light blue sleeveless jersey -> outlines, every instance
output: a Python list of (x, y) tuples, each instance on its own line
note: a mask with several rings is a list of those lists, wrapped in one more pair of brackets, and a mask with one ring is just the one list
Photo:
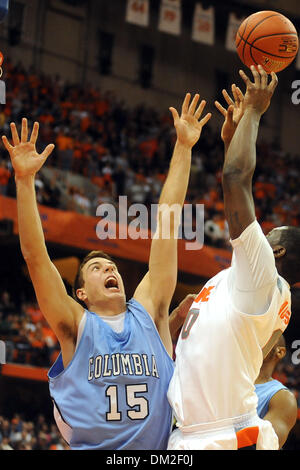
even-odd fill
[(255, 389), (258, 399), (257, 412), (260, 418), (264, 418), (268, 411), (269, 407), (269, 403), (272, 397), (279, 391), (283, 389), (288, 389), (282, 383), (274, 379), (268, 382), (261, 384), (256, 384)]
[(174, 371), (174, 363), (166, 351), (151, 317), (137, 300), (131, 299), (127, 304), (123, 332), (117, 333), (97, 315), (86, 310), (87, 317), (83, 333), (75, 353), (69, 365), (64, 370), (61, 354), (48, 372), (50, 394), (64, 422), (71, 428), (70, 447), (77, 450), (166, 450), (172, 424), (172, 411), (167, 399), (168, 386)]

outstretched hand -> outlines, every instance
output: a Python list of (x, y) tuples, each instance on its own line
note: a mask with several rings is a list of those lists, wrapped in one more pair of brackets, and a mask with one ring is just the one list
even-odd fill
[(36, 150), (36, 142), (38, 137), (39, 125), (36, 121), (34, 124), (33, 128), (29, 141), (28, 138), (28, 126), (27, 119), (23, 117), (22, 121), (21, 136), (21, 141), (20, 139), (14, 122), (10, 124), (13, 145), (10, 144), (6, 136), (2, 136), (2, 140), (5, 147), (9, 153), (16, 177), (25, 177), (31, 175), (35, 175), (41, 168), (48, 157), (52, 152), (54, 148), (53, 144), (48, 145), (41, 154), (38, 154)]
[(244, 99), (244, 108), (247, 109), (251, 108), (261, 115), (265, 113), (270, 105), (271, 99), (276, 88), (278, 83), (278, 79), (277, 75), (273, 71), (271, 74), (271, 80), (268, 85), (268, 75), (265, 71), (261, 65), (258, 65), (258, 71), (255, 66), (251, 66), (251, 70), (254, 80), (254, 84), (244, 72), (245, 71), (240, 70), (240, 76), (244, 81), (247, 88)]
[(211, 113), (207, 113), (206, 116), (199, 121), (206, 105), (206, 101), (203, 99), (198, 107), (197, 106), (200, 96), (200, 95), (196, 93), (190, 105), (191, 94), (187, 93), (183, 102), (181, 113), (181, 117), (175, 108), (171, 107), (169, 108), (172, 114), (174, 121), (174, 125), (176, 129), (178, 142), (187, 147), (192, 148), (196, 144), (200, 137), (202, 130), (203, 126), (208, 122), (211, 117)]
[(225, 119), (221, 132), (221, 137), (225, 145), (229, 146), (234, 134), (238, 124), (240, 121), (244, 113), (244, 96), (241, 90), (233, 83), (232, 88), (233, 100), (225, 89), (222, 92), (224, 98), (228, 105), (227, 111), (218, 101), (215, 101), (215, 106), (224, 117)]

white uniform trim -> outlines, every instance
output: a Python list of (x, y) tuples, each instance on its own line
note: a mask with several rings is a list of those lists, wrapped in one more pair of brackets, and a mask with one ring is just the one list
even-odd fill
[(53, 407), (54, 417), (58, 428), (62, 436), (69, 445), (72, 437), (72, 428), (62, 419), (61, 415), (56, 406), (55, 402), (53, 402)]

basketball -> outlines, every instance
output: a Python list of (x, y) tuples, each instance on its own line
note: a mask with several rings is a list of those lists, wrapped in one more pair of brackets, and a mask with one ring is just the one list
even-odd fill
[(267, 73), (275, 72), (276, 73), (284, 69), (293, 61), (297, 54), (299, 45), (297, 32), (292, 22), (283, 15), (274, 11), (260, 11), (249, 16), (243, 21), (238, 30), (236, 37), (236, 46), (238, 54), (242, 62), (248, 67), (252, 65), (261, 65)]

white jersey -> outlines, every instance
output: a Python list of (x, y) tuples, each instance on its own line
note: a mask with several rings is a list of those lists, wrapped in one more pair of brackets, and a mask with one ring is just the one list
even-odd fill
[[(239, 239), (232, 241), (234, 252), (231, 267), (221, 272), (208, 281), (192, 305), (181, 332), (176, 349), (176, 366), (168, 391), (168, 398), (178, 422), (178, 427), (196, 427), (200, 424), (232, 419), (255, 412), (257, 404), (254, 382), (258, 375), (263, 361), (262, 349), (269, 341), (274, 331), (284, 331), (288, 324), (291, 312), (290, 303), (290, 291), (288, 283), (278, 275), (272, 250), (262, 232), (259, 225), (255, 220), (243, 233)], [(256, 304), (256, 297), (261, 301)], [(250, 289), (246, 290), (245, 283)]]

